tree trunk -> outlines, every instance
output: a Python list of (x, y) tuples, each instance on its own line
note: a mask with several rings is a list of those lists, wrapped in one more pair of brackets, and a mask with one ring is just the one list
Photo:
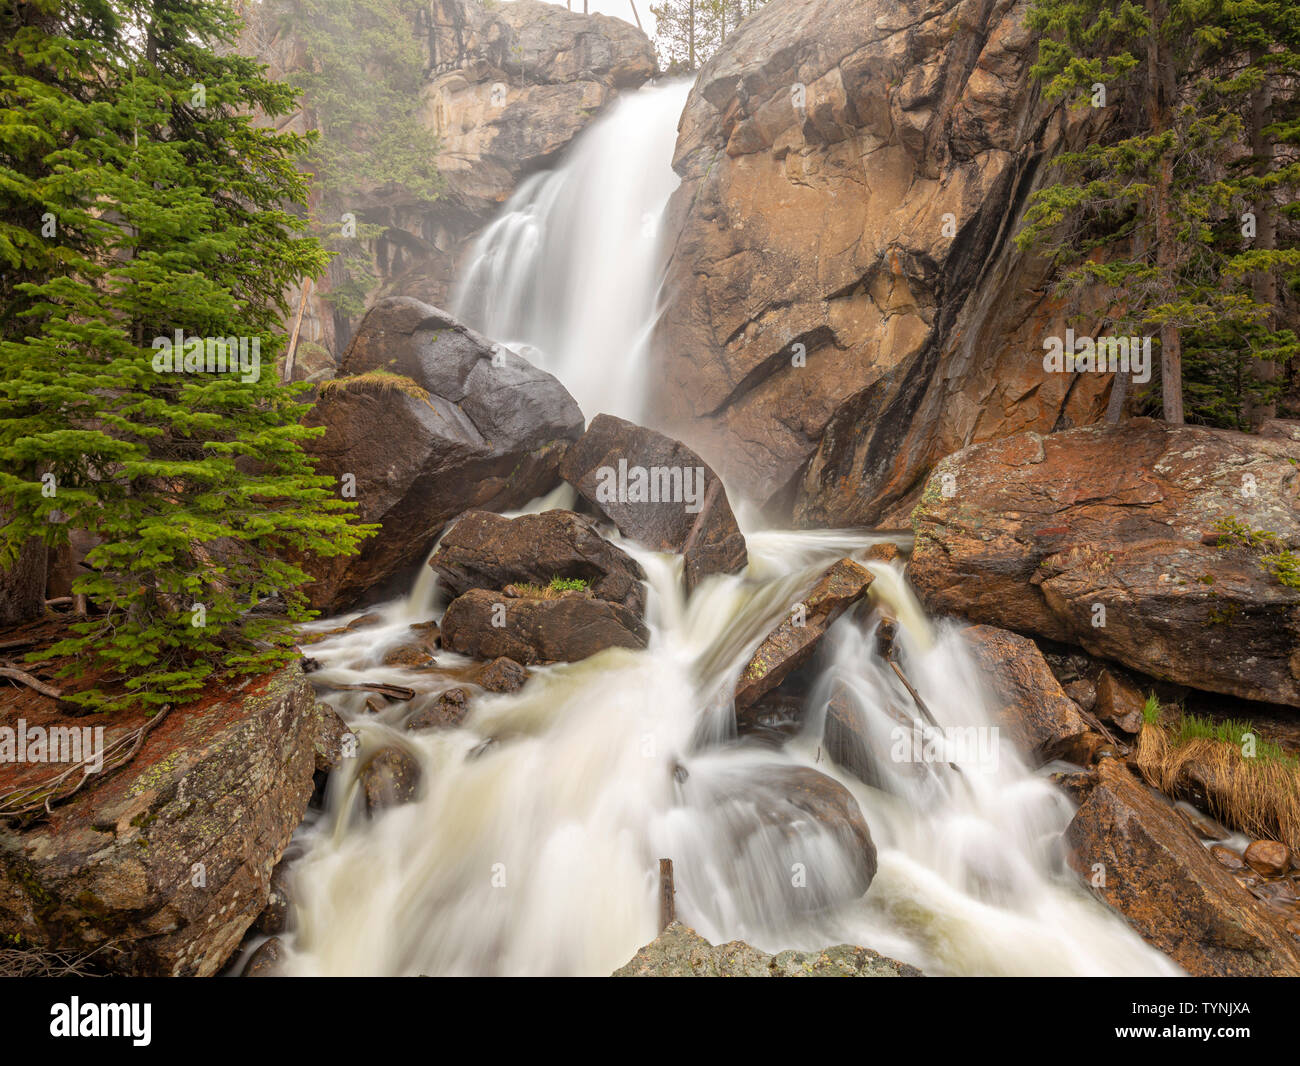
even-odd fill
[[(1150, 119), (1152, 135), (1159, 136), (1170, 129), (1172, 105), (1176, 88), (1176, 79), (1171, 52), (1163, 39), (1163, 25), (1167, 11), (1164, 0), (1147, 0), (1147, 10), (1151, 23), (1147, 54), (1150, 91)], [(1177, 239), (1171, 215), (1173, 153), (1166, 150), (1160, 158), (1155, 186), (1155, 206), (1157, 279), (1161, 301), (1172, 301), (1176, 291)], [(1160, 334), (1163, 418), (1168, 422), (1180, 424), (1184, 421), (1182, 390), (1182, 351), (1180, 329), (1175, 323), (1161, 324)]]
[(696, 0), (688, 0), (688, 66), (691, 71), (696, 70), (695, 46)]
[[(1273, 144), (1263, 131), (1269, 122), (1272, 103), (1272, 86), (1266, 77), (1250, 97), (1250, 130), (1254, 175), (1259, 178), (1266, 177), (1271, 170), (1273, 159)], [(1253, 247), (1263, 251), (1275, 251), (1277, 224), (1272, 195), (1267, 189), (1257, 193), (1258, 201), (1252, 206), (1256, 216), (1256, 236)], [(1271, 268), (1255, 271), (1252, 282), (1254, 300), (1269, 309), (1264, 325), (1271, 331), (1274, 327), (1274, 312), (1278, 298), (1276, 274)], [(1258, 400), (1252, 398), (1247, 401), (1247, 417), (1251, 428), (1256, 429), (1265, 421), (1276, 416), (1277, 406), (1274, 399)], [(1277, 380), (1279, 368), (1274, 360), (1254, 359), (1250, 370), (1255, 381), (1270, 388)], [(1266, 52), (1256, 48), (1252, 53), (1252, 61), (1258, 65), (1264, 58)]]

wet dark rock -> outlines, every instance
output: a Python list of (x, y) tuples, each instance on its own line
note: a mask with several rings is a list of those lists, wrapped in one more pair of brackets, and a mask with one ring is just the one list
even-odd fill
[(355, 491), (358, 521), (380, 524), (380, 533), (363, 541), (356, 556), (308, 557), (300, 563), (316, 580), (307, 589), (313, 606), (339, 611), (377, 593), (388, 582), (409, 579), (449, 520), (469, 510), (502, 510), (518, 507), (555, 486), (559, 461), (567, 445), (582, 433), (583, 415), (557, 379), (462, 325), (435, 307), (406, 297), (381, 300), (367, 313), (343, 358), (339, 378), (323, 391), (305, 422), (326, 432), (304, 445), (322, 473)]
[[(721, 480), (696, 453), (677, 440), (614, 416), (600, 414), (593, 419), (584, 436), (567, 451), (559, 473), (590, 503), (613, 522), (623, 535), (653, 550), (678, 553), (684, 556), (685, 585), (689, 594), (706, 575), (739, 572), (747, 563), (745, 540), (738, 527)], [(648, 491), (643, 498), (636, 490), (637, 471), (643, 471)]]
[(579, 593), (566, 594), (554, 599), (511, 598), (490, 590), (473, 589), (451, 602), (442, 620), (442, 636), (445, 647), (476, 659), (508, 658), (525, 665), (579, 660), (611, 647), (641, 649), (647, 645), (648, 631), (639, 617), (620, 605)]
[(442, 692), (431, 705), (415, 713), (406, 723), (406, 729), (413, 731), (441, 728), (454, 728), (461, 724), (468, 712), (470, 695), (465, 689), (457, 687)]
[(1209, 852), (1216, 861), (1227, 869), (1235, 872), (1246, 869), (1246, 865), (1240, 854), (1225, 846), (1216, 843), (1209, 848)]
[(989, 626), (970, 627), (962, 633), (990, 689), (999, 726), (1013, 739), (1019, 750), (1039, 765), (1060, 757), (1086, 765), (1091, 755), (1084, 742), (1091, 729), (1076, 703), (1066, 695), (1034, 642), (1017, 634)]
[(361, 770), (361, 780), (367, 811), (372, 816), (386, 809), (412, 802), (417, 798), (421, 776), (420, 766), (411, 754), (400, 748), (386, 747), (377, 752)]
[(1141, 731), (1145, 698), (1136, 686), (1112, 671), (1103, 670), (1097, 679), (1096, 690), (1097, 697), (1096, 708), (1097, 717), (1125, 733), (1135, 735)]
[(495, 659), (480, 669), (474, 676), (474, 682), (487, 691), (495, 693), (509, 693), (516, 692), (524, 686), (530, 676), (529, 670), (521, 664), (510, 658), (503, 656)]
[(441, 582), (457, 596), (474, 588), (501, 589), (520, 582), (544, 588), (555, 578), (582, 579), (595, 597), (620, 604), (640, 617), (644, 612), (644, 571), (632, 557), (602, 538), (591, 521), (569, 510), (556, 510), (509, 519), (489, 512), (474, 511), (462, 516), (443, 537), (429, 564), (439, 574)]
[(753, 654), (737, 682), (734, 699), (738, 709), (743, 709), (777, 687), (788, 676), (811, 658), (819, 642), (840, 615), (865, 595), (874, 577), (863, 565), (849, 559), (843, 559), (828, 568), (798, 606), (770, 632)]
[(283, 933), (287, 927), (292, 904), (287, 885), (286, 871), (282, 862), (273, 870), (270, 881), (270, 891), (267, 904), (254, 923), (253, 928), (257, 933), (268, 935)]
[(278, 970), (285, 953), (283, 944), (279, 938), (273, 936), (257, 948), (246, 963), (241, 973), (241, 977), (271, 977), (278, 976)]
[(1086, 679), (1080, 679), (1064, 685), (1065, 694), (1086, 711), (1094, 710), (1098, 697), (1097, 688), (1092, 682)]
[(338, 767), (344, 757), (345, 738), (351, 736), (349, 727), (333, 707), (327, 703), (319, 703), (315, 706), (318, 717), (318, 725), (314, 747), (315, 757), (315, 771), (320, 772), (328, 772)]

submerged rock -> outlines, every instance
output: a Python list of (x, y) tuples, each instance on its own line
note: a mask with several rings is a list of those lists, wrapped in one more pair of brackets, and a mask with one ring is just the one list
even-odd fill
[(511, 693), (520, 690), (526, 683), (530, 675), (526, 667), (510, 658), (503, 656), (491, 661), (473, 675), (474, 682), (490, 693)]
[(406, 723), (406, 729), (413, 731), (440, 728), (453, 728), (460, 725), (468, 712), (469, 693), (465, 689), (457, 687), (442, 692), (431, 705), (415, 713)]
[(555, 578), (581, 579), (595, 597), (622, 605), (640, 617), (644, 612), (644, 571), (632, 557), (601, 537), (589, 520), (573, 512), (559, 509), (512, 519), (488, 512), (472, 511), (461, 517), (441, 540), (429, 563), (445, 586), (458, 596), (474, 588), (501, 589), (516, 582), (545, 587)]
[(630, 962), (614, 972), (613, 977), (920, 977), (923, 973), (914, 967), (883, 956), (867, 948), (840, 945), (817, 952), (784, 951), (772, 956), (738, 940), (715, 946), (681, 922), (673, 922), (656, 939), (639, 950)]
[(241, 977), (269, 977), (278, 976), (277, 972), (284, 956), (284, 946), (279, 937), (273, 936), (255, 950), (248, 960), (240, 974)]
[(738, 527), (721, 480), (696, 453), (677, 440), (614, 416), (602, 414), (595, 417), (581, 439), (567, 451), (559, 473), (586, 499), (610, 519), (623, 535), (653, 550), (682, 554), (684, 561), (685, 586), (688, 593), (708, 574), (739, 572), (747, 563), (745, 540)]
[(508, 658), (525, 665), (577, 661), (611, 647), (639, 649), (647, 646), (648, 631), (638, 616), (620, 605), (577, 592), (563, 594), (556, 598), (511, 598), (493, 590), (473, 589), (451, 602), (442, 620), (443, 643), (447, 648), (476, 659)]
[(916, 539), (908, 574), (928, 609), (1072, 644), (1152, 677), (1237, 697), (1300, 706), (1300, 590), (1283, 585), (1268, 572), (1257, 551), (1216, 544), (1223, 521), (1275, 534), (1277, 547), (1300, 547), (1300, 442), (1135, 418), (1115, 426), (1086, 427), (1043, 436), (1034, 432), (964, 449), (939, 463), (913, 516)]
[(557, 379), (455, 321), (443, 311), (408, 297), (383, 300), (368, 312), (343, 359), (335, 386), (323, 391), (305, 422), (326, 432), (305, 445), (320, 473), (330, 476), (358, 502), (357, 520), (382, 527), (351, 557), (308, 557), (300, 563), (316, 580), (307, 589), (313, 607), (339, 611), (378, 593), (385, 582), (410, 577), (448, 521), (470, 509), (507, 509), (520, 506), (558, 484), (557, 467), (567, 445), (581, 435), (584, 416)]
[(1064, 834), (1071, 866), (1147, 940), (1194, 976), (1300, 976), (1300, 948), (1272, 914), (1246, 891), (1201, 843), (1168, 801), (1152, 792), (1115, 759), (1106, 759), (1098, 766), (1099, 779)]

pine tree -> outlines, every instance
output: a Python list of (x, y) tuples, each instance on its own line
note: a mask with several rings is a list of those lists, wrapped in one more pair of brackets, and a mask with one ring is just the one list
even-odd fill
[[(0, 330), (0, 501), (13, 509), (0, 541), (7, 562), (30, 534), (57, 545), (72, 527), (91, 529), (103, 539), (86, 560), (94, 569), (74, 584), (98, 609), (50, 654), (90, 657), (107, 673), (101, 685), (74, 698), (90, 706), (155, 705), (192, 699), (215, 670), (264, 670), (290, 657), (291, 623), (309, 617), (301, 587), (308, 577), (287, 559), (294, 551), (333, 555), (352, 551), (366, 530), (352, 525), (330, 479), (315, 475), (303, 451), (301, 386), (280, 387), (274, 369), (287, 286), (324, 268), (327, 257), (289, 206), (306, 200), (306, 186), (295, 165), (303, 140), (256, 125), (251, 115), (282, 116), (295, 106), (292, 88), (266, 80), (256, 62), (230, 51), (238, 23), (225, 0), (0, 0), (0, 256), (5, 272)], [(235, 373), (217, 364), (227, 338), (244, 357)]]
[[(1226, 285), (1249, 295), (1253, 318), (1233, 328), (1220, 325), (1199, 338), (1201, 348), (1188, 372), (1204, 394), (1219, 407), (1219, 422), (1253, 428), (1276, 414), (1276, 402), (1281, 389), (1280, 370), (1300, 352), (1295, 329), (1286, 327), (1282, 312), (1283, 294), (1300, 289), (1300, 102), (1300, 8), (1289, 0), (1235, 0), (1213, 3), (1203, 5), (1211, 36), (1204, 58), (1206, 72), (1200, 89), (1202, 106), (1241, 116), (1243, 122), (1240, 149), (1227, 161), (1221, 179), (1228, 208), (1216, 229), (1216, 245), (1223, 253), (1221, 272)], [(1217, 376), (1230, 378), (1216, 394)]]
[(1029, 12), (1029, 25), (1042, 35), (1034, 74), (1045, 82), (1047, 98), (1071, 106), (1107, 106), (1118, 110), (1100, 139), (1081, 150), (1062, 154), (1055, 162), (1061, 181), (1036, 193), (1017, 241), (1020, 247), (1045, 246), (1063, 267), (1063, 288), (1076, 291), (1097, 286), (1111, 295), (1116, 310), (1112, 325), (1121, 331), (1159, 332), (1163, 416), (1170, 422), (1183, 422), (1182, 371), (1182, 330), (1208, 313), (1178, 283), (1189, 252), (1202, 235), (1205, 208), (1193, 167), (1179, 165), (1192, 158), (1192, 145), (1214, 140), (1222, 131), (1179, 109), (1179, 72), (1189, 68), (1196, 38), (1185, 0), (1145, 0), (1143, 7), (1128, 0), (1036, 0)]

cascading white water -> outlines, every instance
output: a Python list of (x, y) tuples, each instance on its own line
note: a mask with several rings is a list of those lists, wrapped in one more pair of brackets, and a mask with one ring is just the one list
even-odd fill
[[(729, 694), (754, 647), (809, 589), (824, 567), (881, 539), (853, 531), (747, 532), (750, 564), (742, 575), (714, 577), (684, 597), (680, 560), (616, 539), (648, 572), (646, 651), (608, 650), (581, 662), (538, 668), (521, 692), (476, 697), (462, 728), (412, 734), (403, 722), (455, 682), (456, 655), (439, 652), (440, 673), (384, 669), (384, 677), (420, 690), (415, 700), (367, 714), (363, 695), (329, 689), (372, 676), (387, 647), (409, 637), (409, 623), (436, 615), (436, 584), (425, 575), (407, 599), (382, 607), (382, 623), (314, 644), (315, 680), (360, 736), (360, 751), (331, 775), (326, 812), (299, 833), (291, 879), (296, 905), (285, 967), (297, 974), (608, 974), (656, 935), (658, 858), (676, 862), (678, 916), (714, 942), (739, 938), (770, 951), (853, 943), (946, 974), (1165, 974), (1179, 972), (1081, 887), (1058, 853), (1071, 804), (1048, 780), (1029, 771), (1004, 740), (985, 753), (946, 754), (960, 765), (901, 763), (891, 756), (899, 722), (916, 718), (912, 698), (873, 646), (881, 610), (898, 620), (898, 661), (940, 724), (993, 737), (991, 706), (955, 626), (929, 624), (897, 567), (873, 562), (872, 610), (840, 618), (824, 642), (801, 732), (782, 746), (737, 737)], [(479, 243), (458, 306), (485, 333), (522, 349), (564, 380), (586, 409), (636, 417), (656, 287), (654, 229), (675, 180), (666, 165), (686, 88), (673, 86), (627, 96), (579, 140), (565, 165), (523, 187)], [(846, 786), (862, 808), (878, 850), (879, 869), (865, 897), (852, 891), (856, 861), (843, 840), (789, 805), (779, 782), (793, 768), (815, 769)], [(419, 800), (367, 820), (358, 800), (358, 771), (370, 753), (399, 744), (418, 758), (423, 777)], [(866, 739), (856, 777), (831, 763), (822, 734), (831, 697)], [(554, 494), (531, 509), (565, 506), (572, 498)]]
[(470, 326), (516, 350), (564, 382), (589, 418), (602, 411), (635, 420), (642, 416), (645, 367), (657, 293), (659, 235), (664, 208), (679, 179), (670, 166), (678, 121), (690, 86), (687, 82), (676, 82), (623, 96), (580, 137), (562, 168), (527, 178), (471, 249), (452, 302), (455, 314)]

